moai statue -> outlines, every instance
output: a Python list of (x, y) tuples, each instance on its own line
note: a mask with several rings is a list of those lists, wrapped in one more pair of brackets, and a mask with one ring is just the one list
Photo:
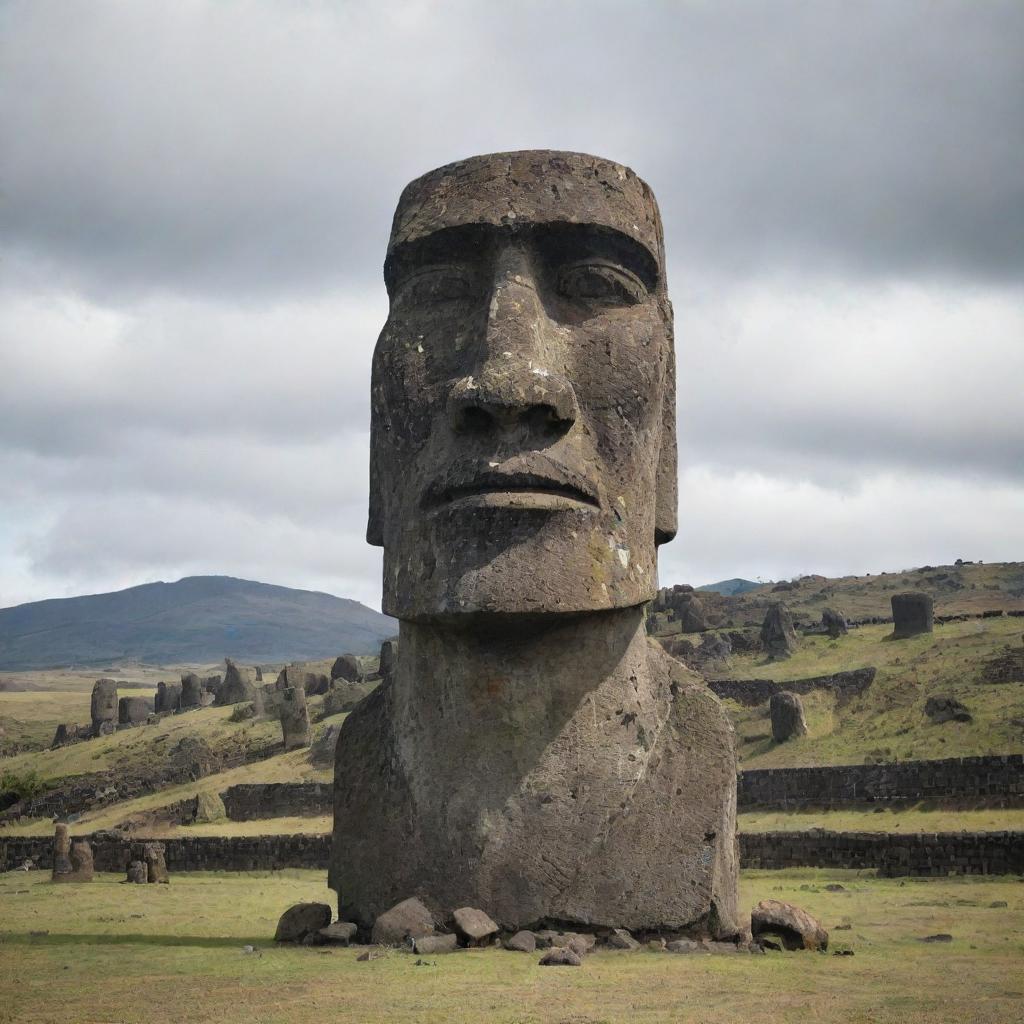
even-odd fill
[(92, 736), (109, 735), (115, 731), (118, 719), (118, 705), (117, 684), (114, 679), (104, 678), (96, 681), (93, 688), (91, 699)]
[(146, 875), (148, 883), (169, 883), (169, 873), (166, 865), (164, 844), (159, 842), (146, 842), (143, 846), (143, 860), (146, 865)]
[(790, 612), (783, 602), (775, 602), (769, 608), (762, 625), (760, 639), (766, 654), (772, 659), (782, 659), (790, 657), (796, 649), (797, 641), (795, 630)]
[(892, 636), (896, 640), (933, 632), (934, 619), (933, 600), (931, 596), (922, 592), (909, 592), (891, 596), (891, 602), (894, 624)]
[(143, 697), (121, 697), (118, 702), (118, 724), (123, 727), (130, 727), (145, 723), (152, 710), (149, 700)]
[(402, 899), (422, 894), (446, 912), (474, 906), (511, 931), (543, 922), (731, 936), (738, 932), (734, 735), (722, 707), (701, 680), (645, 636), (643, 607), (657, 592), (657, 547), (676, 531), (675, 360), (660, 216), (650, 188), (626, 167), (582, 154), (541, 151), (478, 156), (434, 171), (408, 185), (398, 204), (384, 267), (391, 311), (376, 346), (372, 370), (369, 542), (384, 547), (384, 610), (401, 621), (392, 671), (346, 718), (337, 744), (334, 837), (329, 884), (338, 892), (342, 919), (365, 926)]
[(186, 673), (181, 676), (181, 688), (180, 705), (181, 709), (195, 708), (200, 706), (203, 690), (202, 682), (196, 673)]
[(825, 607), (822, 613), (822, 625), (830, 637), (835, 639), (848, 633), (848, 628), (845, 616), (831, 607)]
[(288, 687), (280, 692), (279, 713), (282, 727), (285, 751), (309, 746), (311, 741), (310, 723), (304, 690), (300, 687)]
[(58, 823), (55, 828), (52, 875), (52, 882), (92, 882), (94, 877), (94, 867), (93, 856), (90, 844), (85, 840), (71, 840), (67, 824)]
[(358, 682), (361, 677), (361, 667), (356, 657), (351, 654), (343, 654), (336, 658), (331, 670), (331, 680), (342, 679), (351, 682)]
[(139, 884), (143, 884), (147, 883), (148, 877), (147, 864), (142, 860), (131, 860), (128, 865), (125, 882)]
[(801, 698), (797, 694), (787, 691), (772, 694), (769, 701), (769, 710), (773, 740), (778, 743), (808, 734)]
[(158, 682), (155, 700), (155, 710), (156, 714), (176, 712), (181, 708), (182, 687), (180, 683), (172, 683)]
[(216, 700), (217, 705), (230, 705), (246, 701), (253, 701), (255, 693), (255, 678), (252, 669), (237, 666), (231, 659), (226, 659), (226, 667), (223, 681), (217, 689)]

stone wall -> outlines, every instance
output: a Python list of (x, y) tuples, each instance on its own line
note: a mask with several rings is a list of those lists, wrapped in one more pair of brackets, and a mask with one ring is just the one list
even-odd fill
[(738, 774), (738, 804), (740, 808), (792, 808), (810, 806), (826, 808), (850, 804), (939, 799), (979, 799), (990, 805), (1011, 806), (1024, 805), (1024, 755), (995, 755), (987, 756), (883, 764), (747, 770)]
[(805, 694), (815, 690), (830, 690), (842, 704), (867, 689), (873, 681), (876, 674), (874, 666), (859, 669), (840, 672), (830, 675), (788, 681), (781, 683), (765, 679), (734, 679), (708, 680), (708, 686), (719, 697), (733, 700), (747, 706), (755, 706), (767, 702), (773, 694), (784, 691)]
[(911, 833), (904, 835), (891, 833), (835, 832), (812, 830), (800, 832), (744, 833), (740, 835), (741, 863), (743, 867), (773, 870), (805, 866), (864, 869), (876, 869), (880, 876), (944, 876), (948, 874), (1019, 874), (1024, 872), (1024, 832)]
[(245, 821), (268, 818), (301, 816), (306, 817), (333, 813), (333, 787), (331, 783), (279, 783), (275, 784), (246, 784), (233, 786), (221, 793), (228, 818), (237, 821)]
[[(286, 868), (310, 868), (326, 870), (331, 840), (328, 834), (301, 834), (276, 836), (196, 837), (159, 839), (164, 844), (166, 864), (171, 872), (276, 870)], [(39, 869), (52, 868), (53, 837), (12, 837), (0, 840), (0, 871), (17, 869), (26, 859), (31, 859)], [(92, 845), (96, 870), (119, 873), (125, 870), (131, 845), (144, 840), (120, 834), (99, 832), (87, 837)]]
[[(745, 868), (777, 869), (806, 866), (864, 869), (875, 869), (885, 877), (959, 874), (1024, 874), (1024, 832), (967, 832), (930, 834), (842, 833), (814, 830), (802, 832), (743, 833), (739, 836), (741, 865)], [(331, 838), (327, 835), (164, 838), (166, 863), (171, 872), (276, 870), (286, 868), (327, 869)], [(53, 837), (14, 837), (0, 840), (0, 871), (14, 870), (29, 858), (39, 870), (52, 868)], [(125, 869), (132, 838), (99, 832), (90, 838), (97, 870), (120, 873)]]

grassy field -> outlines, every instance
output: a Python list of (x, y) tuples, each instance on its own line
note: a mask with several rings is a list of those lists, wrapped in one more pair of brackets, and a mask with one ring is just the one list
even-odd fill
[[(834, 641), (826, 637), (801, 637), (797, 652), (789, 659), (771, 662), (759, 655), (734, 655), (710, 676), (722, 678), (765, 678), (781, 682), (869, 666), (879, 669), (870, 690), (842, 706), (823, 691), (803, 696), (809, 736), (781, 744), (772, 743), (766, 706), (748, 708), (727, 700), (726, 704), (737, 731), (738, 750), (744, 767), (777, 767), (968, 756), (986, 753), (1024, 753), (1024, 681), (999, 684), (981, 682), (983, 661), (1009, 646), (1021, 644), (1024, 620), (1007, 617), (945, 624), (930, 635), (899, 641), (887, 640), (891, 626), (863, 626)], [(974, 717), (971, 723), (950, 722), (935, 726), (923, 713), (927, 697), (949, 694), (964, 703)]]
[[(747, 872), (741, 881), (742, 907), (767, 897), (796, 901), (831, 928), (831, 947), (853, 949), (852, 958), (806, 953), (708, 957), (647, 952), (593, 954), (580, 969), (540, 969), (535, 956), (487, 949), (425, 959), (397, 952), (368, 963), (357, 962), (358, 949), (274, 948), (271, 938), (277, 917), (292, 901), (318, 899), (334, 903), (320, 872), (174, 875), (169, 886), (125, 886), (108, 874), (89, 885), (53, 886), (44, 873), (0, 875), (0, 1022), (27, 1024), (75, 1021), (141, 1022), (180, 1020), (221, 1024), (321, 1024), (325, 1020), (369, 1024), (400, 1021), (511, 1024), (628, 1022), (746, 1024), (752, 1021), (929, 1024), (934, 1021), (997, 1024), (1019, 1019), (1023, 990), (1024, 889), (1016, 879), (881, 880), (848, 872)], [(953, 934), (949, 944), (922, 944), (921, 937), (942, 932)], [(826, 892), (825, 883), (843, 884), (842, 892)]]
[(876, 809), (856, 808), (829, 810), (772, 811), (756, 810), (740, 813), (738, 817), (738, 829), (743, 832), (798, 831), (819, 828), (835, 831), (916, 832), (999, 831), (1024, 831), (1024, 808), (1003, 808), (955, 810), (916, 805), (912, 807)]

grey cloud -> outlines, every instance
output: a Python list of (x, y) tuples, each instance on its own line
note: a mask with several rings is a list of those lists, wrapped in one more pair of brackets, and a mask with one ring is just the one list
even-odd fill
[(848, 272), (1006, 279), (1021, 271), (1024, 224), (1024, 64), (1024, 8), (1012, 2), (791, 3), (563, 3), (408, 5), (97, 5), (19, 4), (6, 7), (0, 123), (6, 142), (2, 164), (4, 232), (9, 248), (47, 262), (104, 295), (154, 288), (242, 295), (330, 287), (342, 279), (379, 288), (379, 266), (394, 200), (405, 181), (433, 165), (474, 152), (534, 146), (586, 149), (629, 162), (654, 185), (665, 214), (670, 250), (682, 264), (738, 276), (783, 264)]

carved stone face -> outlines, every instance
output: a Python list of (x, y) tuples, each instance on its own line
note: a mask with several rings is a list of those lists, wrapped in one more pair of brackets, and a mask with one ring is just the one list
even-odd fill
[(585, 155), (539, 151), (481, 156), (433, 171), (406, 187), (396, 212), (385, 270), (391, 309), (375, 350), (372, 385), (370, 543), (384, 545), (384, 611), (404, 620), (427, 620), (475, 613), (524, 614), (595, 611), (640, 604), (657, 591), (656, 545), (675, 535), (676, 463), (672, 322), (664, 280), (662, 231), (657, 207), (649, 188), (625, 167)]

